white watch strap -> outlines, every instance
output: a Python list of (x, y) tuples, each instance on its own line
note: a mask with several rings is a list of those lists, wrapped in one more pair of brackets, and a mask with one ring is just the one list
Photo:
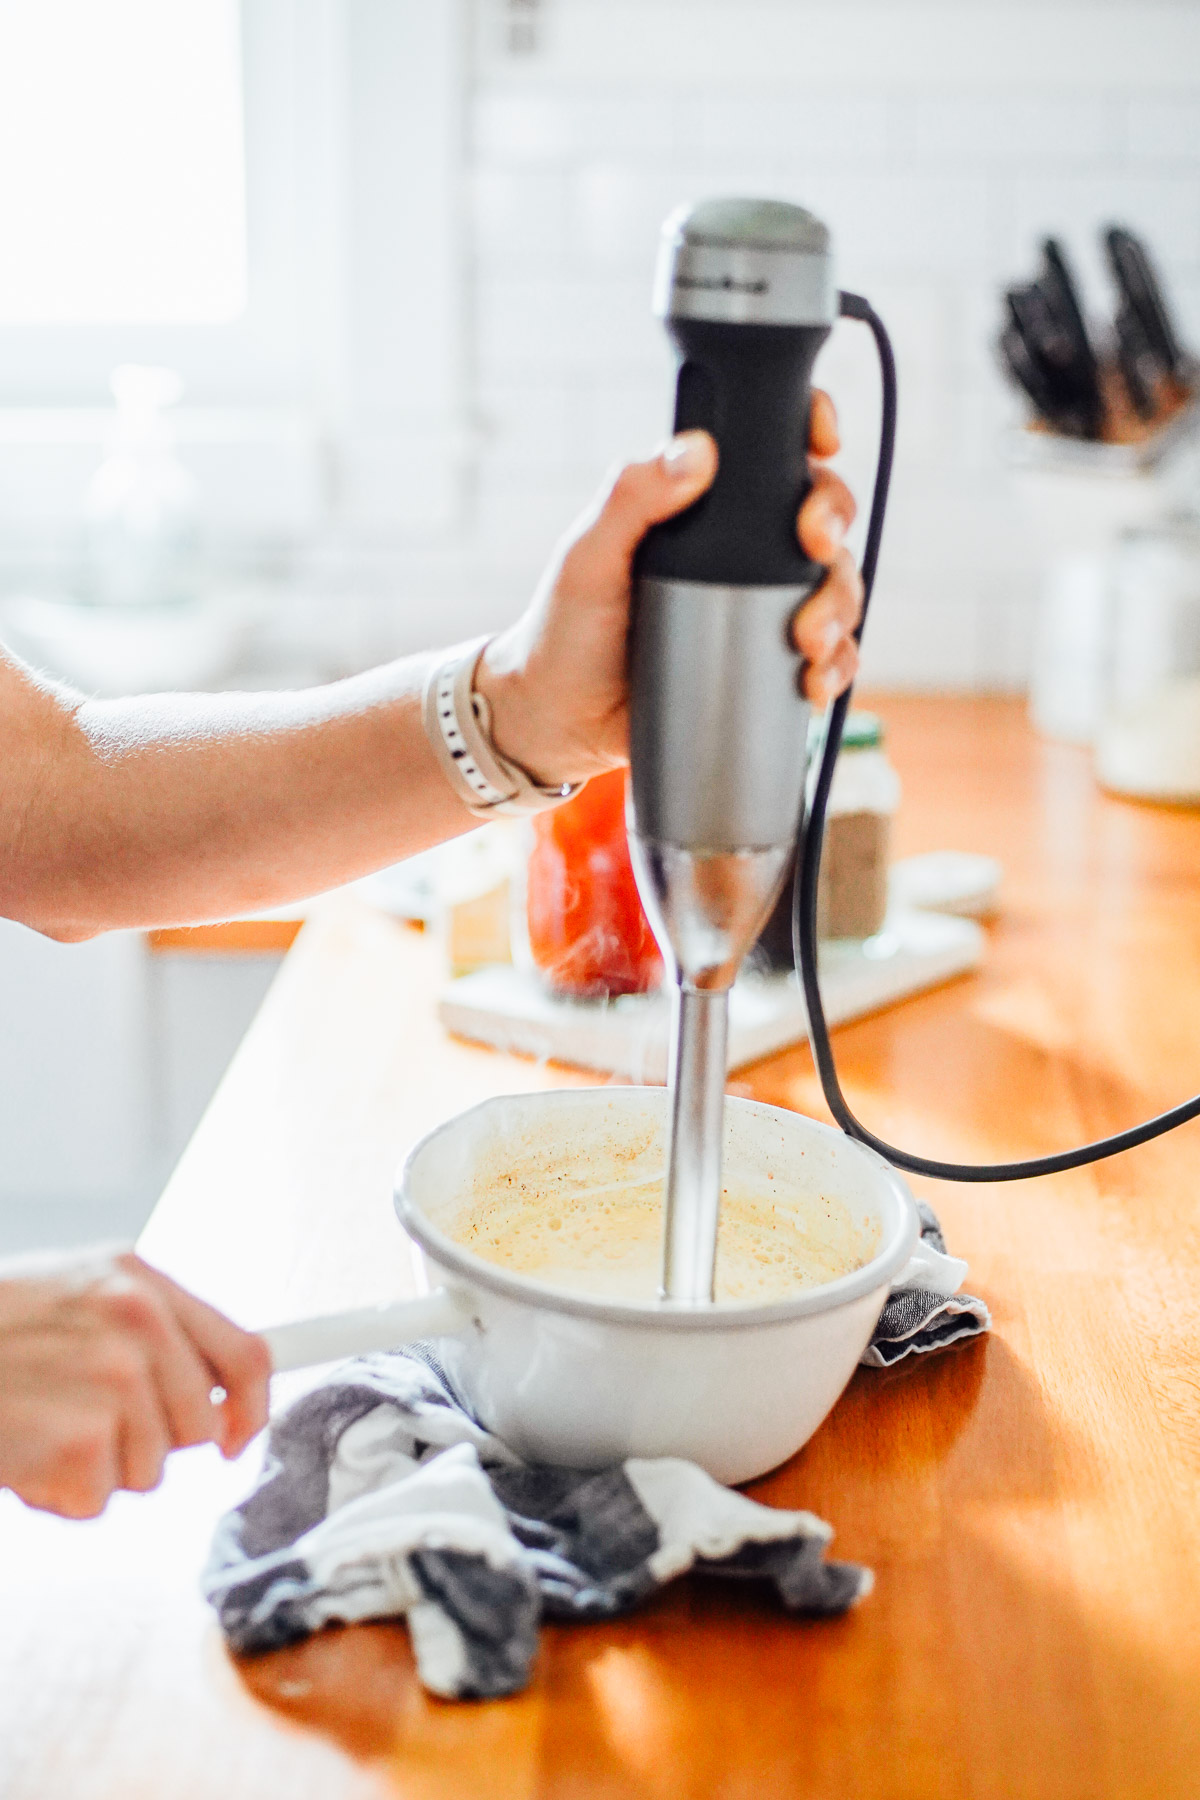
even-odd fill
[(431, 669), (424, 691), (424, 721), (426, 732), (449, 782), (471, 811), (483, 816), (508, 815), (524, 816), (558, 805), (580, 790), (582, 783), (542, 787), (519, 765), (504, 757), (492, 743), (490, 710), (485, 698), (472, 689), (476, 668), (489, 639), (484, 637), (446, 653)]

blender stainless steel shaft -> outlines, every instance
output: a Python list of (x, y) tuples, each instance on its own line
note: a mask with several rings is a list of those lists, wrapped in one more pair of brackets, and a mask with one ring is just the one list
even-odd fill
[(808, 712), (789, 629), (795, 613), (825, 573), (803, 554), (796, 537), (796, 513), (809, 484), (807, 445), (812, 364), (838, 312), (827, 229), (811, 214), (784, 202), (720, 199), (680, 210), (664, 226), (654, 299), (678, 355), (674, 429), (707, 428), (717, 441), (721, 464), (711, 489), (685, 513), (649, 532), (638, 553), (631, 630), (631, 846), (641, 895), (675, 982), (676, 1005), (662, 1287), (667, 1300), (697, 1305), (712, 1300), (719, 1215), (729, 988), (773, 906), (795, 840), (805, 782)]

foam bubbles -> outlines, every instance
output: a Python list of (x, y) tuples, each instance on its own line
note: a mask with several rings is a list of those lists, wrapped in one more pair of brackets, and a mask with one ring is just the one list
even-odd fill
[[(472, 1200), (459, 1213), (452, 1233), (460, 1244), (491, 1263), (559, 1289), (603, 1299), (649, 1302), (658, 1295), (663, 1229), (663, 1174), (643, 1167), (621, 1177), (581, 1187), (578, 1168), (541, 1169), (539, 1179), (509, 1177), (476, 1186)], [(868, 1261), (876, 1247), (842, 1202), (832, 1195), (800, 1193), (772, 1176), (764, 1193), (731, 1182), (723, 1194), (716, 1277), (718, 1301), (741, 1305), (764, 1304), (835, 1279)]]

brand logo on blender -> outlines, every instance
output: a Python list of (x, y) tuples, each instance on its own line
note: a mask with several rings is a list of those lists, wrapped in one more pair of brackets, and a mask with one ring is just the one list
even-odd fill
[(766, 293), (769, 287), (768, 281), (764, 278), (753, 280), (739, 280), (729, 275), (718, 278), (708, 278), (684, 275), (677, 275), (676, 286), (680, 288), (707, 291), (723, 291), (759, 295)]

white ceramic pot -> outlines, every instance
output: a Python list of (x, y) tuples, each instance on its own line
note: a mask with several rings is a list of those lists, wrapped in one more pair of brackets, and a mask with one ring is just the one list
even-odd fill
[(400, 1219), (422, 1252), (430, 1292), (422, 1298), (368, 1314), (281, 1328), (267, 1335), (279, 1368), (435, 1335), (447, 1370), (482, 1422), (526, 1459), (595, 1468), (629, 1457), (679, 1456), (695, 1461), (723, 1482), (743, 1482), (785, 1461), (813, 1434), (839, 1397), (866, 1347), (891, 1286), (906, 1282), (953, 1293), (966, 1266), (921, 1244), (915, 1203), (904, 1181), (879, 1157), (831, 1128), (789, 1111), (730, 1097), (725, 1108), (726, 1175), (756, 1187), (777, 1170), (817, 1208), (826, 1193), (844, 1203), (866, 1259), (850, 1273), (771, 1304), (694, 1308), (596, 1299), (546, 1286), (483, 1260), (454, 1241), (456, 1217), (476, 1196), (475, 1182), (544, 1147), (549, 1160), (568, 1153), (588, 1170), (634, 1144), (643, 1158), (663, 1155), (667, 1096), (662, 1088), (610, 1088), (544, 1092), (489, 1100), (432, 1131), (406, 1158), (395, 1197)]

